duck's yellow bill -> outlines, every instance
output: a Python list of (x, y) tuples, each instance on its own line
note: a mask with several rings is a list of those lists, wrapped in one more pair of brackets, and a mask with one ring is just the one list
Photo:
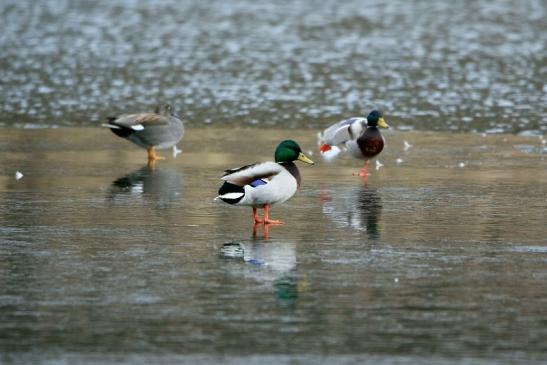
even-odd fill
[(310, 164), (314, 164), (314, 162), (301, 152), (300, 152), (298, 157), (297, 159), (303, 162)]
[(379, 117), (378, 123), (378, 127), (383, 128), (389, 128), (389, 126), (386, 122), (382, 116), (380, 119)]

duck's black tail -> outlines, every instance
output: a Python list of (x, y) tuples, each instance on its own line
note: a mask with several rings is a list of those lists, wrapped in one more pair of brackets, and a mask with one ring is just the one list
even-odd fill
[(245, 195), (244, 187), (227, 182), (224, 183), (219, 190), (217, 198), (229, 204), (236, 204), (241, 201), (241, 200)]
[(120, 137), (125, 138), (129, 136), (130, 134), (134, 132), (132, 129), (116, 124), (117, 117), (108, 117), (107, 119), (107, 123), (103, 123), (102, 126), (105, 127), (109, 128), (113, 133)]

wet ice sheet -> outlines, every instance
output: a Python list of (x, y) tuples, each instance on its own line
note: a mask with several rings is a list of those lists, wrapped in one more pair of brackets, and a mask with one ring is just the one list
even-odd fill
[[(330, 363), (480, 363), (536, 363), (546, 360), (544, 339), (547, 334), (546, 255), (547, 162), (545, 154), (518, 150), (515, 145), (541, 145), (538, 137), (464, 135), (432, 133), (386, 133), (387, 149), (379, 156), (384, 166), (379, 170), (372, 169), (367, 188), (352, 173), (362, 165), (343, 155), (333, 164), (324, 163), (315, 151), (316, 166), (301, 166), (303, 188), (291, 201), (272, 209), (272, 217), (288, 222), (282, 227), (270, 227), (267, 240), (261, 227), (253, 232), (250, 208), (235, 208), (213, 202), (223, 169), (270, 158), (278, 141), (289, 136), (285, 130), (190, 128), (181, 146), (184, 152), (175, 159), (169, 157), (152, 170), (144, 166), (147, 153), (101, 129), (22, 130), (5, 128), (0, 135), (0, 352), (5, 363), (71, 362), (170, 363), (240, 363), (305, 363), (323, 360)], [(316, 149), (315, 132), (296, 130), (289, 134), (307, 151)], [(236, 254), (227, 254), (226, 244), (239, 246)], [(13, 178), (16, 170), (24, 171), (24, 179)], [(405, 151), (404, 140), (414, 146)]]
[(145, 1), (121, 0), (102, 2), (49, 0), (37, 2), (8, 1), (0, 3), (3, 33), (0, 39), (2, 76), (0, 87), (0, 124), (32, 128), (50, 125), (92, 125), (112, 114), (137, 110), (152, 110), (158, 101), (171, 101), (184, 119), (194, 124), (243, 125), (262, 123), (288, 127), (316, 127), (348, 117), (366, 114), (374, 107), (385, 109), (387, 117), (396, 117), (400, 128), (501, 132), (538, 131), (545, 133), (546, 121), (544, 73), (545, 65), (544, 51), (547, 34), (545, 7), (543, 0), (473, 2), (344, 1), (324, 1), (319, 7), (315, 1), (271, 2), (246, 0), (230, 1)]

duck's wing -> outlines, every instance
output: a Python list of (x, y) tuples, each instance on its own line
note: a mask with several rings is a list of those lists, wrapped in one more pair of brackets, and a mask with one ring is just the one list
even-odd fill
[(224, 174), (221, 179), (237, 185), (243, 186), (255, 182), (256, 180), (269, 179), (283, 171), (283, 167), (277, 163), (273, 162), (262, 162), (248, 165), (234, 169), (225, 170)]
[(329, 127), (323, 131), (322, 137), (323, 143), (324, 143), (330, 146), (334, 146), (359, 137), (359, 136), (366, 127), (367, 122), (366, 118), (357, 117), (353, 117), (341, 121)]
[(155, 126), (159, 126), (168, 124), (168, 118), (164, 116), (154, 113), (139, 113), (135, 114), (124, 114), (117, 117), (112, 117), (108, 118), (108, 123), (103, 125), (107, 127), (113, 128), (124, 129), (130, 129), (136, 131), (142, 130), (148, 127)]

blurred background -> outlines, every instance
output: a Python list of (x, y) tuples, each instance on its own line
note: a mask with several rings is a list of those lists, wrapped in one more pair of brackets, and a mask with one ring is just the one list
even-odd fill
[(545, 46), (547, 40), (546, 5), (544, 0), (452, 1), (324, 1), (302, 0), (296, 1), (214, 0), (192, 1), (162, 0), (65, 1), (59, 0), (23, 1), (1, 0), (2, 33), (0, 39), (0, 126), (25, 127), (94, 126), (110, 115), (128, 111), (151, 111), (158, 102), (170, 101), (190, 126), (254, 125), (295, 128), (320, 128), (341, 118), (368, 113), (373, 108), (381, 108), (399, 129), (498, 133), (505, 132), (539, 136), (547, 132), (546, 91), (547, 60)]

